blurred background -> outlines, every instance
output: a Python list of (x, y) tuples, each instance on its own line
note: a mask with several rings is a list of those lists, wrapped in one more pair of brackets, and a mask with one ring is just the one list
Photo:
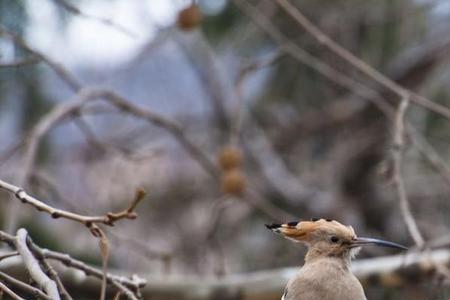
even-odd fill
[[(383, 238), (410, 246), (414, 245), (403, 220), (393, 179), (393, 123), (388, 111), (396, 111), (399, 100), (397, 96), (322, 46), (272, 0), (202, 0), (195, 3), (181, 0), (89, 0), (0, 0), (0, 25), (25, 41), (30, 50), (15, 42), (6, 34), (0, 35), (0, 177), (15, 184), (23, 165), (23, 144), (30, 132), (53, 108), (73, 100), (77, 92), (46, 61), (45, 57), (58, 64), (86, 87), (100, 87), (114, 91), (129, 101), (179, 125), (183, 135), (201, 154), (196, 156), (177, 135), (101, 101), (86, 104), (77, 113), (58, 122), (40, 143), (35, 165), (25, 186), (28, 192), (52, 206), (84, 214), (102, 214), (124, 208), (139, 186), (148, 191), (148, 197), (138, 208), (139, 218), (105, 229), (111, 244), (110, 267), (152, 278), (190, 277), (221, 278), (232, 275), (301, 265), (306, 248), (275, 236), (264, 228), (264, 223), (291, 221), (316, 217), (332, 218), (353, 226), (359, 235)], [(450, 106), (450, 17), (450, 4), (444, 0), (304, 0), (291, 2), (331, 38), (399, 84), (444, 106)], [(450, 178), (447, 167), (450, 157), (449, 119), (412, 104), (406, 118), (415, 134), (404, 141), (403, 176), (412, 212), (426, 241), (445, 240), (439, 246), (448, 248), (450, 217)], [(25, 226), (37, 244), (67, 253), (94, 264), (101, 264), (97, 241), (77, 224), (63, 220), (54, 220), (25, 206), (11, 210), (8, 194), (1, 192), (1, 219), (3, 231)], [(424, 280), (411, 280), (394, 288), (384, 286), (383, 281), (366, 285), (369, 299), (447, 299), (450, 295), (445, 278), (431, 272)], [(393, 250), (366, 248), (359, 257), (366, 258), (397, 254)]]

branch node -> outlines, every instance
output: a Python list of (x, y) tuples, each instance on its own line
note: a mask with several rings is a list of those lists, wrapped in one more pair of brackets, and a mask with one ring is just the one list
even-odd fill
[(56, 211), (51, 213), (51, 217), (55, 219), (59, 218), (62, 216), (57, 212)]
[(20, 195), (22, 192), (26, 192), (21, 188), (20, 188), (14, 193), (16, 198), (17, 198), (23, 202), (24, 202), (24, 198)]

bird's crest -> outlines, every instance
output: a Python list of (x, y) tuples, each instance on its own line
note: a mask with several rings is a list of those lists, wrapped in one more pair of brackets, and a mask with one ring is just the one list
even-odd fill
[(302, 241), (306, 242), (311, 239), (315, 236), (320, 235), (334, 235), (344, 237), (350, 240), (356, 238), (356, 234), (351, 226), (346, 226), (334, 220), (328, 219), (318, 219), (314, 218), (310, 221), (302, 221), (290, 222), (282, 224), (266, 224), (267, 228), (287, 238), (298, 242)]

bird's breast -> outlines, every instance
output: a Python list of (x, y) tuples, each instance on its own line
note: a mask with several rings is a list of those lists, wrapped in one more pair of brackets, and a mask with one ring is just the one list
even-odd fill
[(366, 300), (363, 289), (358, 279), (349, 271), (346, 265), (338, 261), (331, 259), (325, 259), (305, 264), (294, 277), (289, 282), (286, 288), (283, 300)]

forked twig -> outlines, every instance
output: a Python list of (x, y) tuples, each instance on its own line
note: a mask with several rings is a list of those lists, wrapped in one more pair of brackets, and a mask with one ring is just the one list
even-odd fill
[(21, 188), (1, 180), (0, 181), (0, 188), (15, 195), (15, 197), (25, 204), (28, 204), (34, 207), (39, 211), (42, 211), (49, 214), (53, 218), (63, 218), (75, 221), (83, 224), (90, 228), (92, 224), (99, 223), (114, 227), (115, 222), (122, 219), (135, 219), (137, 215), (134, 211), (137, 205), (145, 196), (145, 192), (140, 189), (137, 191), (135, 199), (133, 200), (128, 208), (118, 213), (114, 213), (110, 212), (103, 216), (86, 216), (64, 210), (58, 209), (46, 204), (39, 200), (29, 195)]

